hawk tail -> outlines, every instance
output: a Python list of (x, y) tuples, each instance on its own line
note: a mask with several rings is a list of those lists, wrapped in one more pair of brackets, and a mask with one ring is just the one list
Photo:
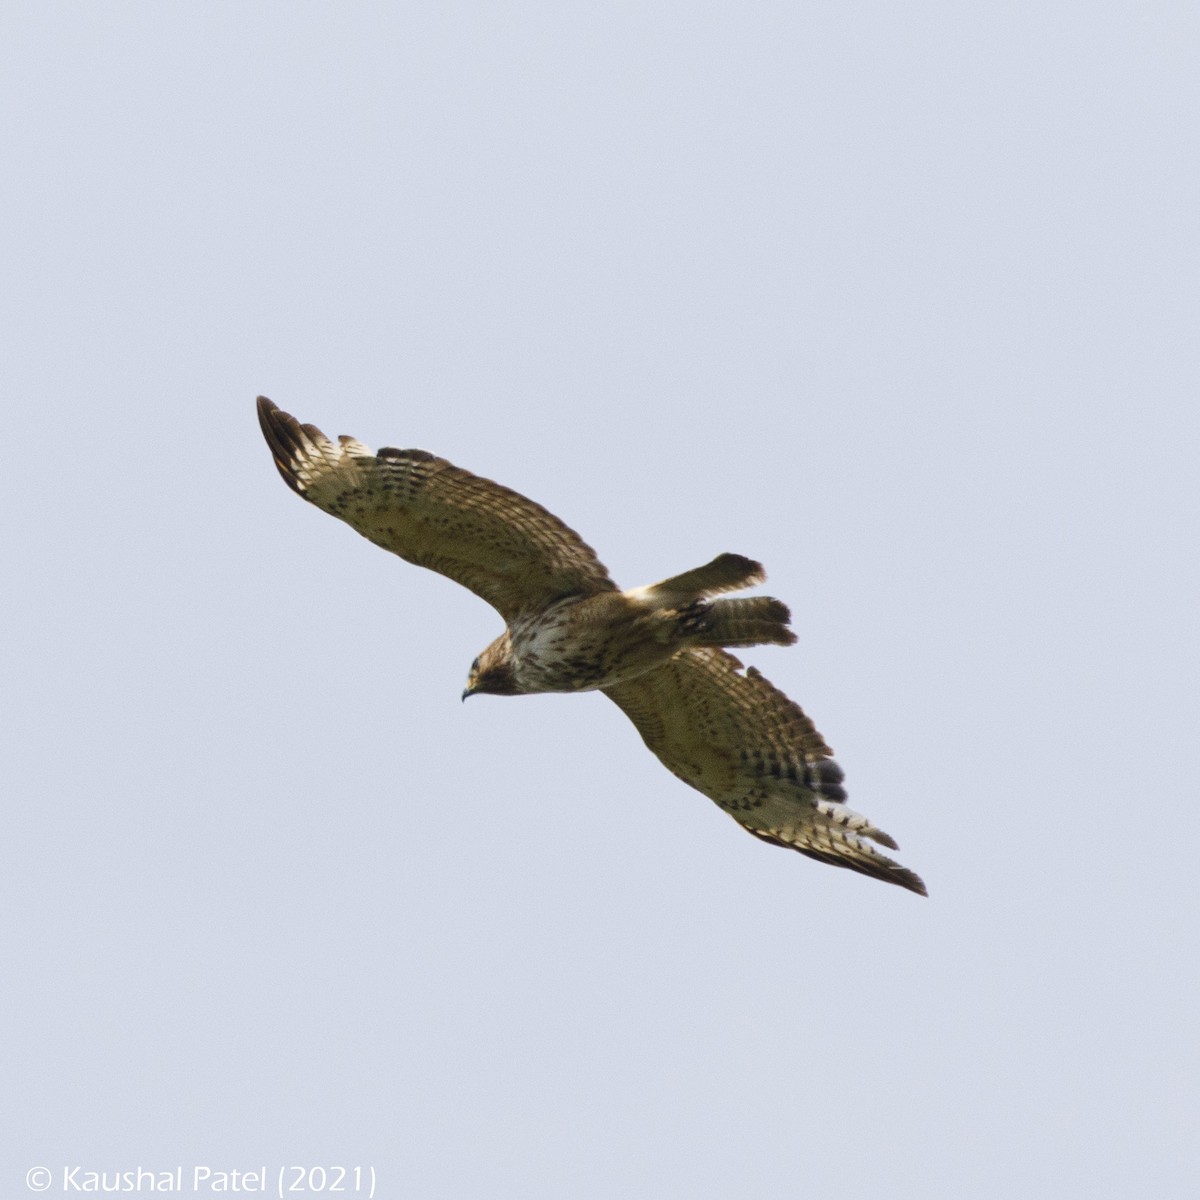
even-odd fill
[(753, 586), (765, 580), (765, 573), (761, 564), (738, 554), (724, 553), (705, 565), (635, 590), (627, 594), (657, 605), (680, 606), (709, 596)]
[(708, 603), (702, 602), (685, 611), (683, 625), (691, 645), (721, 647), (744, 647), (764, 644), (791, 645), (798, 639), (788, 627), (790, 612), (786, 605), (771, 596), (732, 599), (721, 599)]

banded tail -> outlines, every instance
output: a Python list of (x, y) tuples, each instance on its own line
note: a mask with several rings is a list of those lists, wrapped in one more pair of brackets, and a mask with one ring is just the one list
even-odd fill
[(725, 592), (743, 589), (763, 582), (766, 577), (762, 564), (740, 555), (725, 552), (705, 565), (627, 593), (633, 598), (649, 601), (655, 605), (681, 607), (691, 602)]
[(709, 600), (714, 596), (759, 584), (765, 580), (765, 572), (761, 564), (742, 555), (727, 553), (702, 566), (625, 593), (629, 599), (656, 609), (676, 611), (685, 643), (692, 646), (743, 647), (765, 644), (791, 645), (797, 637), (788, 627), (790, 613), (787, 606), (773, 596)]
[(697, 602), (682, 613), (684, 629), (690, 634), (688, 641), (696, 646), (745, 647), (764, 644), (791, 645), (798, 639), (789, 627), (790, 611), (784, 603), (772, 597), (751, 597)]

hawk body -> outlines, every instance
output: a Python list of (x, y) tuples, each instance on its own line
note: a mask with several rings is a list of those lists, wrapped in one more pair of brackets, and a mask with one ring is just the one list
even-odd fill
[[(469, 681), (468, 692), (502, 690), (487, 686), (489, 672), (498, 671), (505, 684), (504, 694), (599, 690), (633, 678), (664, 664), (686, 647), (791, 643), (796, 639), (787, 626), (790, 615), (785, 605), (769, 597), (709, 602), (702, 594), (694, 593), (671, 600), (655, 586), (625, 592), (603, 591), (587, 597), (563, 599), (540, 613), (520, 617), (481, 655)], [(726, 575), (731, 569), (727, 560), (739, 560), (746, 574), (755, 574), (759, 565), (734, 555), (724, 555), (692, 574)], [(506, 690), (510, 681), (516, 691)]]
[(760, 583), (765, 577), (760, 564), (737, 554), (722, 554), (708, 564), (641, 588), (620, 591), (590, 547), (552, 513), (508, 488), (473, 475), (425, 451), (384, 448), (374, 453), (353, 438), (330, 439), (259, 397), (259, 420), (279, 472), (294, 491), (400, 557), (455, 579), (497, 608), (507, 628), (473, 662), (464, 697), (479, 692), (505, 695), (601, 690), (628, 715), (650, 750), (678, 777), (716, 802), (755, 836), (826, 863), (850, 869), (925, 894), (920, 878), (880, 853), (876, 845), (897, 848), (893, 839), (844, 805), (843, 775), (830, 750), (802, 710), (752, 668), (746, 669), (724, 648), (795, 642), (786, 605), (771, 597), (726, 598), (723, 594)]

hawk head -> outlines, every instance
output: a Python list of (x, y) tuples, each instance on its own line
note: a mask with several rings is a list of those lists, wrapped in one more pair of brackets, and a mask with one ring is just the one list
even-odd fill
[(519, 693), (510, 652), (511, 647), (507, 630), (483, 651), (472, 663), (467, 682), (467, 686), (461, 695), (464, 701), (468, 696), (478, 693), (502, 695), (515, 695)]

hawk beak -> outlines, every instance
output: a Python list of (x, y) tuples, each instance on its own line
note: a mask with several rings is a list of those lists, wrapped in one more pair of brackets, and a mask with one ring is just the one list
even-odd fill
[(461, 697), (461, 701), (464, 702), (470, 695), (474, 694), (473, 689), (468, 686), (462, 693)]

